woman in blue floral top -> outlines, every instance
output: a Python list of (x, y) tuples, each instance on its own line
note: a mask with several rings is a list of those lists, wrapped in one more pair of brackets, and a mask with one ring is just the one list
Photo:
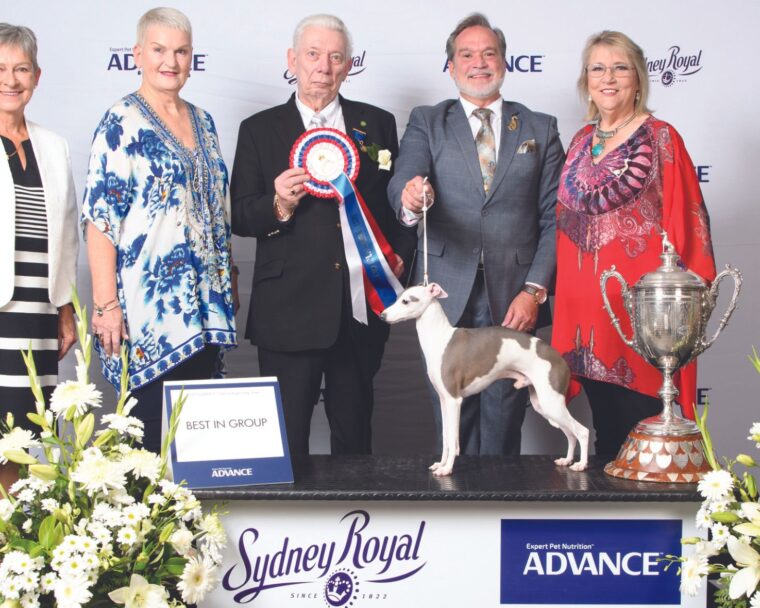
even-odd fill
[(162, 381), (208, 379), (215, 373), (220, 351), (236, 345), (231, 266), (231, 243), (228, 209), (228, 177), (211, 115), (178, 97), (188, 77), (192, 60), (192, 32), (188, 18), (176, 9), (160, 8), (146, 12), (138, 24), (134, 61), (143, 74), (140, 90), (123, 98), (106, 113), (96, 130), (92, 146), (82, 216), (93, 283), (93, 306), (92, 327), (105, 378), (119, 389), (121, 373), (120, 344), (125, 339), (128, 350), (128, 384), (138, 402), (132, 413), (145, 422), (144, 447), (156, 451), (160, 449)]

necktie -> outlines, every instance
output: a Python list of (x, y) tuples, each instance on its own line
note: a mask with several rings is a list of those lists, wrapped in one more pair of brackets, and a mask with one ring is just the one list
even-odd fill
[(485, 192), (488, 193), (495, 172), (496, 162), (495, 138), (491, 123), (492, 110), (485, 108), (478, 108), (473, 111), (473, 115), (479, 119), (482, 124), (476, 135), (475, 139), (481, 170)]
[(313, 129), (320, 128), (324, 127), (326, 123), (326, 118), (318, 112), (312, 116), (309, 125), (309, 129)]

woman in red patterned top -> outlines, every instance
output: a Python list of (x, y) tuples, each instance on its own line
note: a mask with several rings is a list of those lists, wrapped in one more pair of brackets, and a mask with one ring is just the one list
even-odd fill
[[(615, 455), (633, 426), (641, 419), (660, 413), (663, 404), (657, 394), (662, 382), (662, 374), (622, 342), (603, 307), (599, 275), (614, 264), (630, 286), (660, 265), (663, 230), (688, 268), (710, 282), (715, 275), (708, 214), (702, 198), (694, 166), (678, 133), (672, 126), (652, 116), (647, 106), (648, 76), (642, 49), (621, 32), (605, 31), (591, 37), (583, 52), (583, 68), (577, 85), (582, 95), (589, 98), (587, 118), (593, 122), (578, 131), (570, 144), (558, 192), (557, 217), (557, 278), (553, 343), (569, 363), (575, 379), (581, 383), (590, 401), (596, 433), (596, 454)], [(696, 389), (696, 366), (692, 363), (675, 375), (684, 414), (692, 418)], [(608, 296), (627, 336), (632, 334), (618, 284), (614, 281), (608, 283)]]

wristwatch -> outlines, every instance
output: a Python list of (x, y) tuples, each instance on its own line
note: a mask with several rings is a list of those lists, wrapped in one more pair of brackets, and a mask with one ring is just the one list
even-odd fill
[(547, 289), (537, 287), (534, 285), (529, 284), (525, 284), (521, 290), (533, 296), (537, 304), (542, 304), (546, 302), (548, 295)]

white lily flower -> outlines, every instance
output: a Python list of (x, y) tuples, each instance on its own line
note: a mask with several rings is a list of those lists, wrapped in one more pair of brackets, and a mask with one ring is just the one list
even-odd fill
[(727, 543), (728, 550), (734, 562), (741, 568), (737, 573), (733, 575), (729, 588), (729, 595), (731, 599), (737, 599), (743, 595), (751, 597), (760, 582), (760, 555), (747, 543), (740, 540), (733, 536), (729, 536)]
[(150, 584), (145, 578), (138, 574), (132, 574), (129, 587), (122, 587), (109, 593), (109, 597), (115, 604), (124, 604), (125, 608), (167, 608), (168, 593), (165, 588), (160, 585)]

